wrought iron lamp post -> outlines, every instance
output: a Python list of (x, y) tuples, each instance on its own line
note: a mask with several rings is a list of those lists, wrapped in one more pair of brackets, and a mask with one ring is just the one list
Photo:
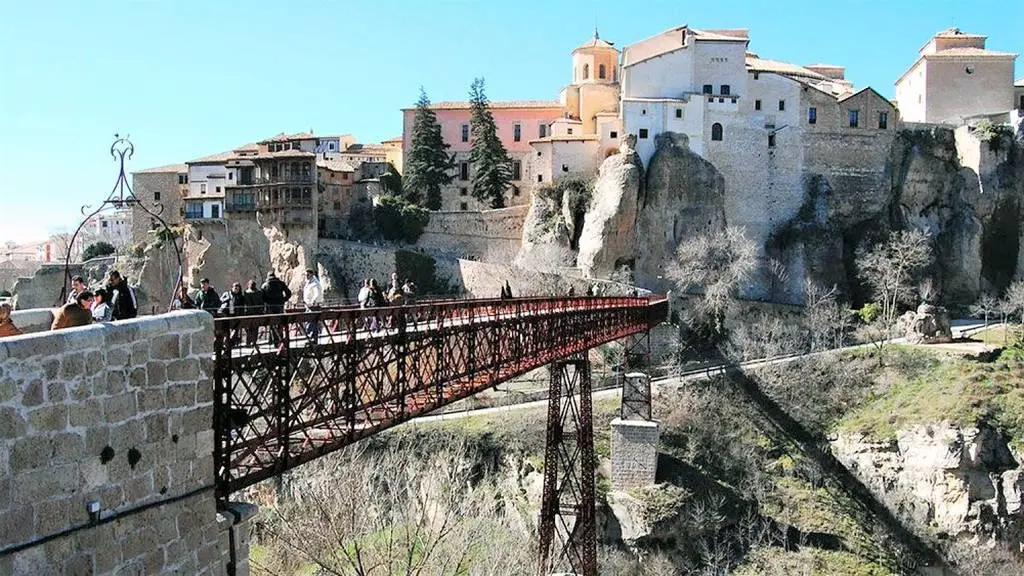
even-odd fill
[(80, 208), (84, 218), (71, 237), (65, 257), (64, 279), (57, 305), (62, 305), (66, 300), (71, 279), (70, 267), (74, 245), (86, 224), (100, 213), (109, 210), (119, 210), (136, 207), (159, 223), (166, 237), (171, 243), (178, 266), (173, 288), (168, 306), (168, 311), (182, 286), (183, 272), (182, 250), (177, 241), (175, 233), (161, 216), (164, 209), (163, 204), (155, 201), (148, 206), (137, 197), (128, 180), (125, 169), (126, 157), (129, 161), (134, 156), (134, 146), (127, 136), (122, 137), (115, 133), (115, 139), (110, 148), (110, 154), (120, 165), (118, 177), (108, 197), (93, 211), (91, 205), (84, 205)]

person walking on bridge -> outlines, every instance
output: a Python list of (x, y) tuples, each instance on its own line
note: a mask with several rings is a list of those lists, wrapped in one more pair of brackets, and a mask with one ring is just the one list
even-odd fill
[[(306, 269), (306, 281), (303, 287), (303, 302), (307, 312), (316, 312), (321, 309), (323, 301), (323, 291), (316, 273), (311, 269)], [(315, 342), (319, 335), (319, 319), (315, 317), (306, 324), (306, 333), (309, 338)]]
[[(244, 314), (250, 316), (265, 314), (266, 311), (264, 293), (257, 287), (255, 280), (249, 280), (247, 288), (243, 294), (244, 304)], [(246, 328), (246, 345), (251, 346), (255, 344), (258, 337), (259, 327), (255, 325)]]
[(261, 287), (263, 294), (267, 314), (279, 314), (283, 313), (287, 302), (291, 297), (292, 293), (288, 286), (272, 271), (267, 274), (266, 280)]
[(107, 285), (110, 296), (110, 306), (112, 310), (112, 319), (113, 321), (135, 318), (138, 313), (136, 296), (134, 291), (129, 285), (127, 279), (122, 277), (118, 271), (113, 270), (108, 273)]
[(220, 306), (220, 298), (215, 290), (212, 286), (208, 278), (203, 278), (200, 282), (200, 291), (197, 297), (197, 307), (216, 317)]

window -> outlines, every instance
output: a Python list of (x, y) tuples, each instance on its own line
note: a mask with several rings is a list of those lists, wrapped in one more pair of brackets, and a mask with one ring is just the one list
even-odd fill
[(466, 202), (461, 202), (460, 205), (460, 210), (465, 211), (469, 210), (468, 209), (468, 203)]
[(879, 112), (878, 117), (878, 129), (887, 129), (888, 117), (888, 112)]
[(465, 181), (469, 179), (469, 166), (468, 162), (460, 162), (459, 167), (459, 179)]
[(675, 116), (677, 119), (682, 118), (682, 109), (680, 108), (676, 108), (675, 111)]
[(566, 133), (570, 135), (573, 134), (573, 128), (568, 128)]
[(102, 224), (102, 228), (108, 228), (109, 222), (107, 221), (102, 221), (101, 224)]
[(542, 183), (543, 181), (543, 174), (538, 174), (537, 177), (537, 181), (538, 183)]
[(519, 187), (517, 186), (512, 186), (512, 192), (513, 196), (519, 196), (521, 192)]
[(216, 219), (220, 217), (220, 205), (218, 204), (215, 204), (211, 205), (211, 218), (212, 218)]
[(186, 202), (184, 216), (187, 219), (196, 219), (203, 218), (203, 207), (202, 203), (198, 202)]
[(778, 106), (778, 110), (781, 111), (785, 111), (785, 100), (779, 100)]
[(178, 176), (178, 180), (179, 184), (186, 184), (187, 182), (187, 175), (183, 174), (179, 174)]
[(617, 131), (610, 131), (609, 136), (612, 140), (613, 139), (617, 138)]
[(713, 85), (709, 84), (704, 84), (702, 88), (702, 93), (707, 95), (708, 94), (713, 94)]
[(762, 108), (762, 101), (758, 99), (759, 100), (755, 100), (754, 109), (759, 112)]
[(521, 161), (517, 160), (512, 160), (512, 180), (517, 181), (521, 180)]
[(768, 147), (773, 149), (776, 145), (776, 135), (774, 131), (768, 134)]
[(462, 124), (461, 129), (461, 142), (468, 142), (470, 133), (470, 124)]
[(215, 192), (218, 193), (222, 192), (221, 191), (221, 187), (220, 186), (216, 186), (215, 188)]
[(159, 191), (155, 191), (154, 194), (154, 200), (159, 201), (161, 198), (161, 194)]
[(721, 85), (720, 90), (720, 94), (723, 95), (730, 95), (730, 85)]
[(547, 135), (547, 125), (542, 123), (539, 126), (539, 137), (544, 139)]
[(337, 211), (337, 210), (341, 210), (341, 202), (339, 201), (334, 201), (333, 204), (333, 209)]
[(646, 109), (642, 109), (641, 113), (642, 115), (646, 115)]
[(599, 65), (599, 70), (598, 75), (599, 79), (606, 79), (606, 67), (603, 63)]
[(334, 142), (330, 142), (329, 141), (328, 146), (329, 151), (333, 151), (337, 148), (336, 147)]
[(758, 72), (754, 72), (753, 74), (753, 78), (754, 80), (758, 80), (759, 78), (759, 74)]
[(648, 129), (644, 128), (640, 128), (642, 129), (639, 129), (639, 138), (642, 139), (647, 139), (648, 137)]
[(974, 69), (975, 70), (973, 66), (966, 66), (965, 69), (966, 74), (970, 75), (974, 73)]
[(200, 193), (202, 194), (206, 194), (207, 190), (207, 187), (206, 183), (201, 183), (200, 186)]
[(849, 127), (853, 128), (857, 128), (859, 125), (859, 110), (849, 110), (848, 114), (849, 118)]
[(808, 112), (808, 124), (816, 124), (817, 115), (817, 111), (816, 107), (809, 107)]
[(723, 126), (719, 123), (714, 123), (712, 126), (712, 137), (711, 135), (713, 141), (723, 141)]
[(561, 168), (563, 173), (565, 173), (569, 172), (569, 166), (566, 164), (562, 164)]
[(521, 142), (521, 125), (517, 123), (513, 127), (513, 142)]
[(349, 178), (349, 173), (345, 172), (347, 173), (342, 173), (342, 180), (348, 180)]
[(584, 64), (583, 69), (583, 78), (584, 80), (589, 79), (589, 64)]
[(468, 195), (468, 189), (465, 187), (460, 187), (459, 190), (459, 195), (464, 197)]

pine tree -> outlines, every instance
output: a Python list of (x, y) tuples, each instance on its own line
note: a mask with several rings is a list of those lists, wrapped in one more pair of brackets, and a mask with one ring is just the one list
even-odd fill
[(497, 135), (495, 122), (489, 107), (489, 103), (484, 92), (484, 78), (476, 78), (472, 84), (470, 89), (472, 143), (470, 161), (473, 173), (472, 184), (472, 194), (478, 201), (487, 203), (491, 208), (501, 208), (505, 206), (505, 193), (511, 181), (511, 160)]
[(440, 126), (434, 112), (430, 107), (430, 101), (424, 89), (421, 87), (412, 129), (411, 149), (405, 163), (405, 172), (403, 182), (403, 197), (411, 204), (422, 205), (431, 210), (439, 210), (441, 206), (441, 188), (453, 181), (454, 157), (447, 152), (449, 145), (444, 142)]

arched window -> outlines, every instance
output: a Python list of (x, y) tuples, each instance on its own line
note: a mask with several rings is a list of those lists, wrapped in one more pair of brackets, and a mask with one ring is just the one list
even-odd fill
[(584, 80), (589, 79), (589, 64), (584, 64), (583, 69), (583, 78)]
[(723, 126), (719, 123), (714, 123), (712, 126), (712, 134), (711, 139), (714, 141), (723, 141)]
[(606, 68), (604, 64), (600, 64), (599, 67), (599, 71), (598, 75), (599, 79), (606, 79)]

